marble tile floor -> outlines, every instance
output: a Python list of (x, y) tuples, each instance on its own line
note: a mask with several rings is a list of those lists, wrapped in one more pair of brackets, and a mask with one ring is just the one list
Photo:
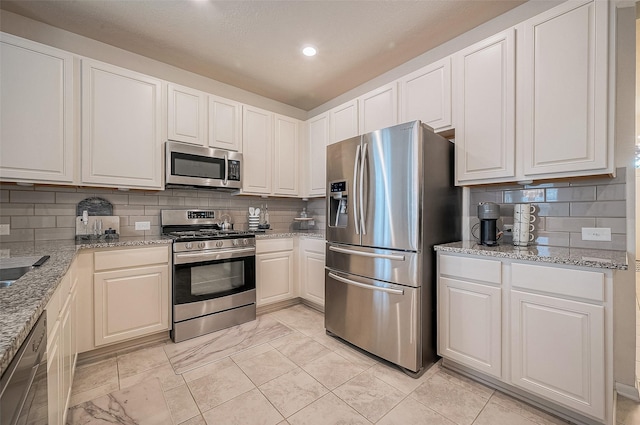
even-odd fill
[[(93, 363), (79, 366), (76, 372), (67, 424), (79, 424), (222, 425), (307, 425), (354, 424), (410, 425), (414, 424), (453, 425), (534, 425), (566, 424), (566, 422), (508, 396), (435, 365), (419, 379), (412, 379), (393, 367), (326, 335), (321, 314), (302, 305), (292, 307), (260, 316), (253, 322), (177, 344), (171, 342), (120, 354)], [(640, 424), (640, 405), (622, 398), (618, 403), (618, 420), (620, 425)]]

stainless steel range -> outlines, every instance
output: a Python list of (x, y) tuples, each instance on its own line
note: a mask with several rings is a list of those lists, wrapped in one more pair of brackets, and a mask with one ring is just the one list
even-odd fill
[(173, 323), (171, 337), (174, 342), (178, 342), (256, 319), (255, 260), (255, 237), (253, 233), (233, 230), (222, 230), (213, 210), (191, 209), (193, 210), (161, 210), (161, 224), (163, 234), (174, 239), (173, 248)]

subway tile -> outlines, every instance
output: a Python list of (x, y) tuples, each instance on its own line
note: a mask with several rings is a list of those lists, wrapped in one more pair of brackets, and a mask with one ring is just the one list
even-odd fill
[(151, 226), (159, 225), (159, 223), (160, 219), (158, 215), (145, 215), (143, 216), (129, 216), (129, 222), (134, 223), (137, 221), (149, 221)]
[(56, 220), (54, 216), (15, 216), (11, 218), (11, 227), (16, 229), (21, 228), (56, 228)]
[(68, 204), (35, 204), (35, 215), (47, 215), (64, 216), (66, 215), (75, 217), (76, 213), (76, 205)]
[(207, 198), (184, 198), (184, 205), (187, 207), (209, 207), (209, 199)]
[(34, 191), (20, 191), (10, 190), (10, 202), (15, 203), (55, 203), (55, 193), (50, 192)]
[(582, 186), (578, 187), (554, 188), (546, 188), (546, 202), (559, 202), (582, 201), (592, 201), (596, 200), (596, 187), (592, 186)]
[(623, 251), (627, 249), (626, 243), (627, 241), (626, 235), (612, 234), (612, 241), (586, 241), (582, 240), (582, 233), (570, 233), (570, 239), (571, 247), (580, 248), (590, 248), (597, 249), (614, 250), (618, 250)]
[(21, 185), (14, 183), (0, 183), (0, 188), (5, 189), (11, 190), (28, 191), (34, 191), (36, 186), (32, 185)]
[(0, 189), (0, 202), (5, 203), (9, 202), (9, 190), (2, 189), (1, 191)]
[(114, 205), (114, 215), (123, 216), (128, 216), (145, 215), (145, 206), (138, 206), (118, 205)]
[(185, 205), (183, 197), (165, 196), (158, 196), (158, 204), (162, 206), (183, 206)]
[(503, 197), (503, 203), (523, 203), (544, 202), (545, 200), (544, 195), (545, 189), (523, 189), (521, 190), (513, 190), (505, 191)]
[(199, 195), (198, 194), (196, 190), (178, 190), (174, 189), (173, 192), (173, 196), (188, 197), (196, 197)]
[(477, 205), (481, 202), (493, 202), (498, 204), (502, 203), (503, 193), (502, 191), (492, 191), (488, 192), (484, 191), (482, 192), (476, 192), (470, 194), (470, 204)]
[(129, 205), (158, 205), (158, 196), (150, 195), (151, 196), (139, 195), (135, 195), (131, 194), (130, 196), (129, 194)]
[(612, 200), (626, 200), (626, 184), (610, 184), (612, 185), (597, 186), (597, 201)]
[(129, 225), (131, 226), (120, 226), (120, 236), (124, 237), (131, 236), (144, 236), (144, 231), (139, 231), (135, 230), (135, 226), (133, 225)]
[(0, 216), (0, 224), (10, 224), (11, 220), (11, 216)]
[(34, 215), (34, 205), (32, 204), (4, 203), (0, 205), (0, 215), (5, 216), (15, 216)]
[(74, 216), (57, 216), (56, 219), (56, 227), (70, 227), (75, 228), (76, 224), (76, 217)]
[(159, 218), (161, 210), (166, 209), (171, 209), (161, 206), (145, 206), (144, 209), (144, 214), (140, 214), (140, 215), (149, 216), (158, 216)]
[(145, 231), (145, 236), (156, 236), (161, 234), (161, 227), (159, 226), (154, 226), (152, 225), (148, 231)]
[(75, 228), (50, 228), (48, 229), (35, 229), (35, 240), (64, 240), (73, 239), (75, 236)]
[(596, 227), (596, 219), (589, 217), (546, 217), (546, 230), (552, 232), (581, 232), (582, 227)]
[(79, 190), (75, 187), (69, 186), (70, 187), (60, 186), (52, 186), (40, 185), (36, 185), (35, 190), (39, 191), (56, 192), (76, 192)]
[(626, 201), (603, 201), (601, 202), (579, 202), (571, 203), (570, 210), (570, 216), (576, 216), (601, 217), (626, 217)]
[(105, 193), (103, 194), (98, 194), (99, 197), (104, 199), (110, 202), (115, 205), (116, 204), (127, 205), (128, 203), (129, 195), (125, 194)]
[(565, 232), (555, 232), (541, 231), (536, 234), (535, 244), (540, 245), (550, 246), (569, 247), (570, 245), (570, 234)]
[(549, 188), (569, 187), (569, 182), (553, 182), (535, 183), (524, 185), (524, 189), (530, 189)]
[(535, 205), (537, 210), (534, 214), (538, 216), (545, 217), (565, 217), (569, 216), (570, 208), (570, 203), (537, 203)]
[(77, 204), (83, 200), (89, 198), (93, 197), (95, 195), (92, 193), (74, 193), (56, 192), (56, 198), (55, 202), (58, 204)]
[(10, 235), (4, 235), (0, 236), (0, 243), (9, 242), (23, 242), (34, 241), (34, 229), (10, 229)]
[(611, 228), (611, 233), (622, 234), (626, 234), (627, 230), (627, 222), (626, 218), (616, 218), (598, 217), (596, 219), (596, 223), (595, 227), (600, 227)]

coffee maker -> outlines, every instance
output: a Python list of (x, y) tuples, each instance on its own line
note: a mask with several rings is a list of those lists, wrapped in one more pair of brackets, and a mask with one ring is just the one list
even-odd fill
[(478, 206), (478, 217), (480, 220), (480, 244), (487, 246), (496, 246), (498, 234), (496, 221), (500, 216), (500, 207), (498, 204), (491, 202), (481, 202)]

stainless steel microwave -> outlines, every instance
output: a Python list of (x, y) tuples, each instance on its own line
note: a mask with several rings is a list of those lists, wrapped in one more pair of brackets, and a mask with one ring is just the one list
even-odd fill
[(242, 161), (242, 153), (191, 145), (177, 142), (167, 141), (166, 146), (166, 187), (187, 186), (228, 190), (237, 190), (241, 188)]

